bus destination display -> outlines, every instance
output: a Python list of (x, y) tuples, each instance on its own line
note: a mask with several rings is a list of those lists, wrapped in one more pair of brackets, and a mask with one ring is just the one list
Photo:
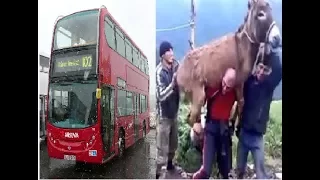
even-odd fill
[(54, 64), (54, 71), (55, 73), (66, 72), (76, 71), (87, 70), (91, 70), (93, 65), (93, 62), (92, 55), (80, 55), (76, 56), (66, 57), (60, 58), (56, 58)]

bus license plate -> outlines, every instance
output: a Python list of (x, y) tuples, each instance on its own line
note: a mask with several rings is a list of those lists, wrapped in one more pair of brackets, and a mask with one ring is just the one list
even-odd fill
[(76, 156), (74, 155), (64, 155), (64, 159), (66, 160), (75, 161), (76, 160)]

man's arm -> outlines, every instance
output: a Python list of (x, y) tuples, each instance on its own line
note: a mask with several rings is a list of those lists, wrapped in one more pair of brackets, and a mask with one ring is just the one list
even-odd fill
[[(174, 85), (174, 81), (173, 80), (170, 84), (168, 81), (163, 75), (161, 70), (159, 67), (156, 72), (156, 78), (157, 94), (158, 100), (161, 102), (166, 100), (173, 92)], [(168, 85), (168, 86), (165, 85), (169, 84)]]
[(180, 64), (179, 63), (178, 61), (174, 59), (174, 68), (173, 66), (174, 72), (177, 72), (178, 69)]
[(176, 77), (176, 74), (179, 67), (179, 62), (178, 61), (174, 59), (174, 64), (173, 71), (174, 69), (173, 73), (174, 71), (174, 76), (175, 79), (171, 80), (174, 81), (174, 85), (173, 90), (175, 90), (179, 91), (179, 87), (178, 87), (176, 78), (175, 77)]
[(271, 89), (275, 89), (276, 87), (280, 82), (282, 78), (282, 66), (280, 61), (280, 57), (277, 57), (273, 58), (272, 66), (270, 67), (272, 67), (272, 71), (270, 75), (266, 77), (266, 82), (269, 86)]
[(272, 48), (269, 50), (277, 50), (277, 48), (282, 48), (282, 40), (279, 28), (276, 25), (271, 31), (268, 38), (268, 45)]
[(232, 124), (234, 124), (238, 116), (238, 113), (237, 102), (236, 100), (232, 108), (230, 115), (230, 119), (229, 119)]
[(280, 83), (280, 82), (282, 78), (282, 65), (280, 60), (281, 58), (282, 46), (282, 42), (280, 32), (278, 28), (279, 27), (274, 27), (270, 33), (269, 38), (268, 46), (269, 50), (268, 54), (270, 55), (271, 61), (271, 67), (272, 71), (270, 75), (266, 77), (266, 83), (268, 83), (272, 90), (273, 89)]

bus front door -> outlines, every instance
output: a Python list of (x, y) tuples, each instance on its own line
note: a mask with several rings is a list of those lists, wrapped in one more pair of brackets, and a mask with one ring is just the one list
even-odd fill
[(107, 154), (107, 158), (108, 157), (112, 155), (114, 151), (114, 147), (112, 146), (114, 138), (114, 132), (115, 124), (114, 126), (115, 121), (114, 110), (114, 102), (115, 98), (114, 94), (114, 90), (112, 87), (108, 86), (103, 86), (102, 89), (101, 103), (102, 127), (102, 137), (103, 141), (104, 149)]
[(40, 95), (40, 137), (41, 139), (45, 139), (46, 135), (45, 117), (47, 116), (45, 116), (46, 110), (46, 96), (44, 95)]

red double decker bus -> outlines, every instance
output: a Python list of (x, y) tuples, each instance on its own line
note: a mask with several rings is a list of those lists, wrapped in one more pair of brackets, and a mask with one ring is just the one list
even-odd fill
[(71, 160), (78, 162), (96, 163), (100, 164), (106, 162), (115, 156), (122, 156), (126, 148), (131, 146), (149, 132), (149, 75), (147, 58), (111, 15), (106, 8), (87, 10), (71, 14), (57, 20), (54, 26), (50, 64), (47, 112), (46, 120), (48, 155), (52, 158)]

